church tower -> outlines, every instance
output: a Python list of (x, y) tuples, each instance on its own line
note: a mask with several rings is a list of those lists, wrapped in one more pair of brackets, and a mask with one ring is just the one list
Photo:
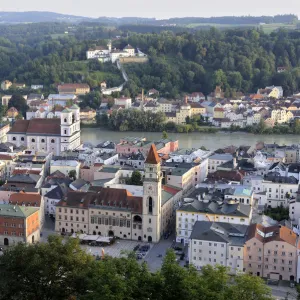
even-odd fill
[(161, 205), (162, 183), (162, 176), (160, 163), (160, 159), (157, 152), (156, 148), (154, 144), (152, 144), (145, 163), (145, 176), (143, 184), (143, 241), (152, 242), (159, 242), (161, 235)]

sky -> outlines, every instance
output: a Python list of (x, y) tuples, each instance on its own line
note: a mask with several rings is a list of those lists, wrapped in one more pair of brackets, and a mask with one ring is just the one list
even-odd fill
[(196, 17), (253, 15), (254, 16), (266, 15), (287, 14), (292, 13), (300, 16), (300, 0), (205, 0), (112, 0), (90, 0), (86, 1), (82, 0), (52, 0), (48, 1), (34, 0), (18, 0), (10, 1), (0, 0), (0, 11), (49, 11), (68, 14), (91, 17), (98, 17), (102, 16), (115, 17), (126, 17), (130, 16), (141, 17), (154, 17), (158, 19), (174, 17), (179, 17), (192, 16)]

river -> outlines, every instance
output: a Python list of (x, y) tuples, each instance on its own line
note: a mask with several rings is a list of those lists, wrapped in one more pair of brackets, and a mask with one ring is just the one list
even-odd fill
[[(237, 146), (244, 145), (254, 145), (257, 141), (262, 141), (266, 143), (276, 143), (282, 145), (298, 144), (300, 140), (300, 136), (296, 135), (257, 135), (239, 132), (229, 133), (220, 132), (212, 134), (204, 133), (195, 133), (184, 134), (186, 133), (168, 133), (169, 138), (174, 139), (179, 139), (179, 148), (198, 148), (203, 146), (210, 150), (215, 150), (222, 147), (233, 145)], [(102, 141), (108, 141), (119, 142), (120, 138), (123, 138), (127, 136), (136, 137), (146, 137), (148, 141), (161, 139), (161, 133), (157, 132), (119, 132), (111, 131), (100, 128), (82, 128), (81, 139), (84, 142), (89, 142), (95, 145)]]

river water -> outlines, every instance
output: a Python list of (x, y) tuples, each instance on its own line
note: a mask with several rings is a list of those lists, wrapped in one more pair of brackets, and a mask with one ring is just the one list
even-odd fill
[[(244, 145), (254, 145), (257, 141), (262, 141), (266, 143), (276, 143), (281, 145), (300, 144), (300, 135), (257, 135), (239, 132), (229, 133), (220, 132), (212, 134), (204, 133), (195, 133), (186, 134), (184, 133), (168, 133), (168, 137), (172, 139), (179, 139), (179, 148), (198, 148), (203, 146), (210, 150), (215, 150), (222, 147), (233, 145), (237, 146)], [(102, 141), (108, 141), (119, 142), (120, 138), (123, 138), (127, 136), (136, 137), (146, 137), (148, 141), (161, 139), (161, 133), (157, 132), (119, 132), (111, 131), (100, 128), (82, 128), (81, 139), (84, 142), (89, 142), (95, 145)]]

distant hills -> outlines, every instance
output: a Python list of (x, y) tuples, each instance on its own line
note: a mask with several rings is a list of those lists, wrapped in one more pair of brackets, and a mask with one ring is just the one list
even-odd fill
[(51, 12), (49, 12), (27, 11), (29, 12), (0, 12), (0, 23), (28, 23), (51, 22), (68, 22), (73, 23), (92, 20), (89, 18), (78, 16), (68, 15)]
[(233, 16), (215, 17), (206, 18), (198, 17), (170, 18), (171, 19), (158, 20), (154, 18), (125, 17), (121, 18), (107, 17), (92, 18), (81, 16), (76, 16), (51, 12), (30, 11), (26, 12), (0, 12), (0, 24), (30, 23), (49, 22), (64, 22), (71, 23), (90, 22), (94, 22), (111, 25), (126, 25), (130, 24), (135, 25), (140, 24), (162, 26), (187, 26), (191, 24), (226, 24), (231, 25), (236, 24), (245, 25), (258, 24), (262, 23), (269, 24), (277, 23), (294, 24), (298, 22), (298, 17), (294, 14), (270, 16), (261, 16), (257, 17), (249, 16), (243, 16), (237, 17)]

